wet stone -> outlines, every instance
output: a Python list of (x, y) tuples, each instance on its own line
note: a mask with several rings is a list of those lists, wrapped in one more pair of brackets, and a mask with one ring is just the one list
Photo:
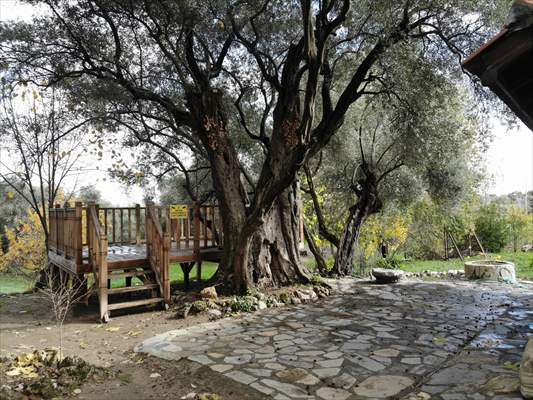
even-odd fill
[(350, 284), (336, 286), (342, 293), (321, 300), (317, 303), (281, 308), (271, 312), (257, 312), (168, 332), (146, 340), (136, 346), (135, 350), (171, 360), (187, 358), (252, 389), (275, 400), (311, 399), (316, 400), (335, 399), (350, 400), (396, 398), (407, 400), (427, 400), (427, 394), (436, 400), (508, 400), (521, 397), (516, 392), (517, 367), (528, 336), (533, 330), (533, 300), (530, 295), (533, 285), (506, 286), (501, 284), (475, 283), (456, 279), (452, 282), (441, 281), (433, 282), (404, 281), (388, 286)]

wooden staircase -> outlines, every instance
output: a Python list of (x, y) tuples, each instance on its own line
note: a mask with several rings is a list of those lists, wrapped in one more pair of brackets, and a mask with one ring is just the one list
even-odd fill
[[(164, 303), (160, 286), (156, 281), (154, 272), (149, 266), (142, 268), (133, 270), (129, 269), (125, 270), (116, 270), (108, 274), (108, 311), (160, 303)], [(126, 279), (124, 287), (113, 288), (113, 282)], [(133, 280), (136, 276), (142, 283), (141, 285), (132, 285)]]
[[(146, 228), (147, 256), (146, 265), (142, 267), (117, 269), (109, 270), (107, 261), (108, 249), (107, 237), (99, 221), (97, 207), (92, 203), (87, 209), (88, 215), (87, 237), (88, 241), (88, 263), (91, 267), (95, 280), (95, 291), (98, 295), (100, 307), (100, 318), (106, 323), (109, 319), (110, 311), (160, 303), (166, 308), (170, 302), (169, 263), (170, 236), (167, 230), (169, 223), (164, 224), (165, 230), (159, 220), (159, 216), (152, 208), (148, 208), (146, 216)], [(112, 282), (118, 279), (125, 279), (126, 286), (113, 288)], [(142, 281), (142, 285), (131, 285), (134, 277)]]

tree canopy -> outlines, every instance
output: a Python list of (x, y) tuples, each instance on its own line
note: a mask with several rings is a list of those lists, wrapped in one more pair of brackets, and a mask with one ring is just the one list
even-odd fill
[[(309, 279), (307, 273), (300, 266), (296, 246), (297, 225), (295, 188), (298, 172), (309, 159), (319, 154), (345, 124), (350, 109), (375, 98), (393, 98), (412, 107), (411, 118), (417, 119), (417, 111), (433, 101), (437, 107), (439, 98), (416, 101), (411, 92), (422, 82), (438, 87), (443, 79), (461, 79), (458, 60), (485, 41), (501, 18), (507, 2), (460, 0), (418, 0), (399, 2), (333, 0), (292, 2), (280, 1), (187, 1), (79, 0), (33, 0), (28, 3), (45, 7), (43, 13), (29, 23), (3, 23), (0, 31), (2, 64), (10, 67), (8, 78), (40, 85), (66, 87), (88, 113), (105, 117), (106, 128), (127, 129), (134, 143), (151, 145), (163, 173), (168, 160), (184, 174), (196, 165), (183, 156), (184, 149), (210, 166), (213, 191), (222, 210), (225, 238), (221, 277), (239, 291), (257, 283), (278, 284)], [(434, 71), (430, 76), (418, 75), (418, 81), (412, 79), (414, 71)], [(422, 122), (431, 130), (432, 120)]]

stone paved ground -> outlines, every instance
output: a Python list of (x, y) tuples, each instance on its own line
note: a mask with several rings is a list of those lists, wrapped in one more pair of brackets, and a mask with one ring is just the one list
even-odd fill
[(353, 400), (390, 398), (455, 400), (520, 399), (517, 389), (517, 364), (528, 336), (533, 335), (533, 285), (525, 283), (518, 285), (481, 284), (463, 281), (445, 282), (404, 282), (389, 287), (344, 280), (339, 289), (341, 293), (317, 303), (263, 311), (236, 319), (227, 319), (162, 334), (141, 343), (135, 350), (171, 360), (185, 358), (210, 367), (213, 371), (241, 384), (247, 385), (276, 400), (297, 399)]

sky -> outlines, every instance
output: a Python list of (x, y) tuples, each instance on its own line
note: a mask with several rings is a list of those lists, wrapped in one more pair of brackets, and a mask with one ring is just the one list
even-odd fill
[[(494, 194), (499, 195), (517, 191), (523, 192), (533, 190), (533, 132), (520, 122), (516, 128), (510, 130), (498, 121), (496, 115), (493, 133), (493, 139), (485, 156), (486, 169), (492, 177), (491, 181), (482, 190), (487, 194)], [(80, 187), (86, 185), (92, 185), (101, 191), (104, 199), (115, 205), (125, 206), (142, 202), (143, 194), (142, 189), (137, 186), (126, 188), (109, 178), (105, 171), (111, 164), (111, 158), (105, 155), (102, 161), (87, 159), (88, 164), (99, 164), (101, 170), (97, 171), (93, 170), (70, 181), (67, 185)], [(21, 5), (17, 0), (0, 0), (0, 20), (30, 19), (33, 11), (28, 5)]]

